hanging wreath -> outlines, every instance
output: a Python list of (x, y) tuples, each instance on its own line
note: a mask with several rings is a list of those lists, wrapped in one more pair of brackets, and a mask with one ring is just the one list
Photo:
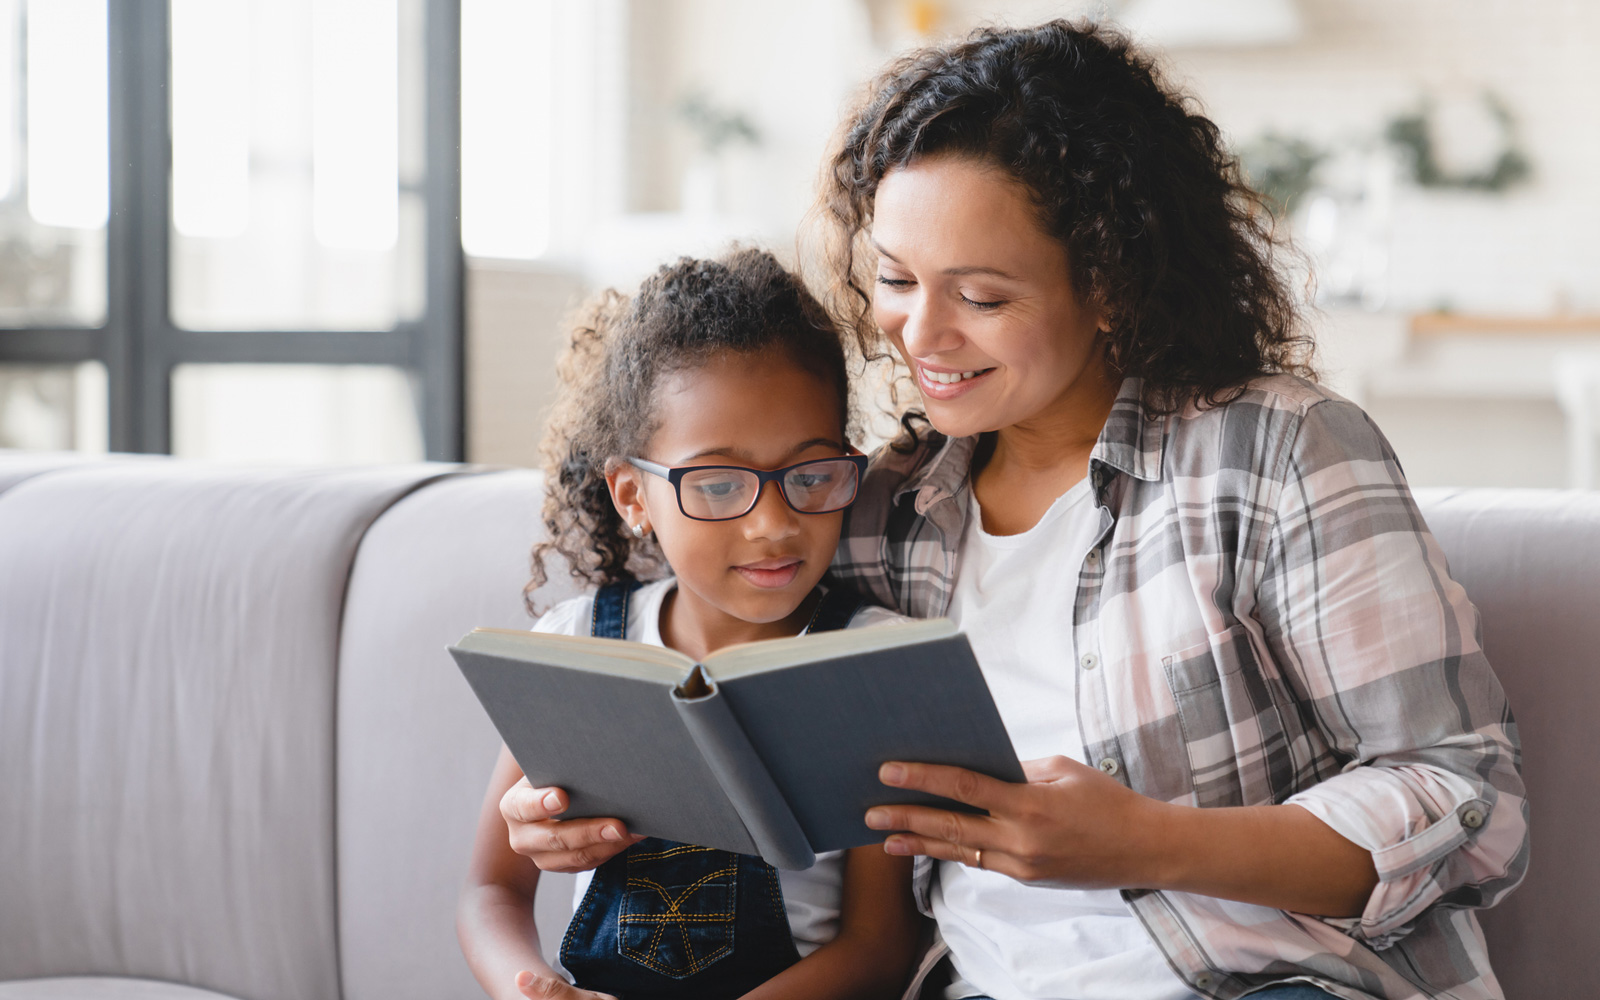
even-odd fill
[(1452, 173), (1443, 169), (1436, 159), (1431, 121), (1433, 108), (1426, 102), (1415, 112), (1392, 119), (1386, 127), (1385, 138), (1405, 156), (1413, 182), (1424, 188), (1469, 190), (1499, 193), (1525, 180), (1531, 175), (1531, 162), (1518, 146), (1514, 118), (1508, 107), (1494, 94), (1483, 95), (1484, 108), (1498, 125), (1500, 136), (1500, 150), (1492, 165), (1485, 171)]

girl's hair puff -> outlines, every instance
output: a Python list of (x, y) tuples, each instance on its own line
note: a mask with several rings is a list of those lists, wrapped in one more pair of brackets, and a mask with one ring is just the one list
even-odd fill
[(768, 252), (740, 247), (717, 259), (680, 258), (644, 281), (632, 299), (612, 289), (603, 293), (580, 313), (559, 366), (561, 390), (541, 447), (548, 486), (542, 516), (547, 538), (532, 549), (531, 579), (524, 591), (525, 603), (534, 614), (533, 594), (548, 581), (547, 560), (559, 554), (573, 577), (589, 585), (650, 578), (663, 570), (661, 554), (652, 538), (636, 539), (615, 509), (605, 477), (608, 463), (643, 451), (658, 427), (654, 397), (661, 378), (730, 355), (770, 354), (775, 350), (834, 389), (841, 436), (848, 434), (849, 400), (845, 354), (839, 329), (820, 302)]

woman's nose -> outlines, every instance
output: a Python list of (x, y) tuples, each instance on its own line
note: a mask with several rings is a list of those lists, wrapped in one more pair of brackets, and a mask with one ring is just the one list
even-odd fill
[(934, 296), (920, 293), (909, 305), (901, 332), (901, 340), (908, 355), (919, 358), (929, 358), (957, 347), (962, 338), (950, 310)]

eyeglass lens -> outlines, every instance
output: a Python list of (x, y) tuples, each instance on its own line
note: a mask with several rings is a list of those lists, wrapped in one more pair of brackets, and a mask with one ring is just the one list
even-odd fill
[[(691, 517), (710, 520), (735, 518), (747, 513), (755, 505), (760, 479), (749, 470), (713, 468), (691, 471), (683, 476), (678, 490), (684, 513)], [(846, 507), (854, 497), (857, 486), (857, 466), (851, 461), (819, 460), (788, 469), (780, 482), (784, 497), (795, 510), (808, 513), (823, 513)]]

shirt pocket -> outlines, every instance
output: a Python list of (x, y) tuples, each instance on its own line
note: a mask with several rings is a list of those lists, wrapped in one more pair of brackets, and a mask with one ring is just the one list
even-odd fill
[(662, 975), (679, 979), (693, 975), (733, 953), (739, 866), (736, 854), (691, 845), (674, 845), (661, 850), (628, 855), (625, 890), (619, 914), (619, 951), (624, 957)]
[(1204, 807), (1273, 803), (1281, 792), (1288, 795), (1292, 772), (1283, 722), (1277, 703), (1262, 672), (1245, 626), (1237, 625), (1200, 643), (1160, 658), (1174, 699), (1189, 764), (1194, 804)]

